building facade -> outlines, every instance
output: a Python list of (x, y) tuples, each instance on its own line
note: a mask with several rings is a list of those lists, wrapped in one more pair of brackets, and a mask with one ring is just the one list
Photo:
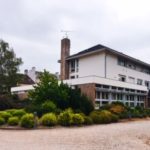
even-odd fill
[[(120, 101), (127, 105), (132, 107), (139, 106), (145, 106), (145, 107), (149, 105), (149, 101), (150, 77), (150, 65), (146, 63), (129, 56), (107, 47), (102, 45), (97, 45), (82, 51), (76, 54), (67, 56), (70, 54), (70, 49), (66, 56), (66, 51), (65, 47), (70, 47), (70, 40), (67, 38), (63, 38), (61, 46), (62, 46), (61, 51), (61, 58), (66, 58), (60, 60), (61, 64), (61, 77), (62, 81), (72, 87), (79, 87), (83, 93), (90, 97), (95, 105), (96, 109), (103, 105), (116, 101)], [(66, 40), (69, 41), (69, 46), (66, 46), (67, 42), (63, 42)], [(62, 74), (63, 71), (67, 75)], [(65, 49), (63, 53), (62, 51)]]

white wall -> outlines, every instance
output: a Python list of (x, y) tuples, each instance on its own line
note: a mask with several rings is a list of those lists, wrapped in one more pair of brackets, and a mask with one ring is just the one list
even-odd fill
[(78, 73), (79, 77), (89, 76), (91, 75), (95, 75), (99, 76), (104, 77), (104, 73), (105, 59), (105, 54), (106, 53), (102, 52), (101, 53), (88, 56), (80, 58), (79, 61), (79, 71)]
[(137, 79), (142, 79), (143, 81), (143, 85), (145, 85), (145, 80), (150, 81), (150, 75), (145, 73), (141, 72), (125, 67), (118, 65), (118, 60), (117, 56), (109, 54), (107, 54), (107, 78), (118, 80), (118, 74), (125, 75), (126, 77), (126, 82), (131, 82), (129, 78), (130, 77), (134, 77), (135, 79), (135, 84), (137, 84)]
[[(112, 79), (114, 80), (118, 80), (119, 78), (119, 74), (121, 75), (125, 75), (126, 77), (126, 82), (127, 82), (138, 85), (137, 84), (137, 79), (141, 79), (143, 80), (143, 84), (141, 85), (145, 86), (145, 81), (149, 81), (150, 83), (150, 75), (145, 73), (141, 72), (125, 67), (118, 65), (118, 57), (115, 55), (111, 54), (107, 54), (106, 59), (106, 78)], [(79, 79), (81, 77), (91, 76), (96, 75), (94, 76), (105, 77), (105, 52), (101, 52), (101, 53), (96, 54), (83, 57), (79, 58), (79, 72), (76, 72), (69, 75), (78, 75)], [(135, 83), (132, 82), (134, 81), (128, 78), (131, 77), (135, 78)]]

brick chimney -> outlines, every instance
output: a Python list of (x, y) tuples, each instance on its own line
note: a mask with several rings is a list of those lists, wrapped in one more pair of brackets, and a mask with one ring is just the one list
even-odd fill
[(66, 56), (67, 58), (70, 54), (70, 38), (69, 40), (66, 36), (66, 38), (63, 38), (61, 41), (61, 57), (60, 64), (61, 62), (60, 67), (60, 79), (63, 80), (70, 78), (69, 77), (69, 65), (66, 60)]

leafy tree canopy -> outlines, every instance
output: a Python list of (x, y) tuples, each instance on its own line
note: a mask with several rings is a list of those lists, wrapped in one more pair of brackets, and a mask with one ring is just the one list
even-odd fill
[(32, 100), (32, 105), (33, 107), (37, 106), (38, 108), (37, 112), (38, 111), (40, 110), (40, 106), (47, 101), (52, 101), (57, 107), (58, 108), (63, 110), (69, 107), (74, 108), (72, 109), (77, 110), (85, 113), (86, 114), (93, 110), (93, 105), (91, 101), (85, 96), (82, 94), (81, 93), (79, 89), (73, 89), (69, 87), (68, 86), (68, 85), (61, 83), (59, 83), (57, 79), (54, 75), (50, 75), (49, 72), (45, 71), (44, 72), (40, 77), (40, 81), (36, 87), (35, 85), (35, 90), (31, 91), (29, 95), (29, 96)]
[(22, 63), (22, 59), (21, 58), (17, 58), (12, 48), (10, 48), (8, 43), (2, 40), (0, 40), (0, 94), (2, 94), (9, 93), (12, 86), (16, 86), (17, 82), (18, 82), (19, 78), (17, 74), (18, 70), (19, 72), (19, 67)]

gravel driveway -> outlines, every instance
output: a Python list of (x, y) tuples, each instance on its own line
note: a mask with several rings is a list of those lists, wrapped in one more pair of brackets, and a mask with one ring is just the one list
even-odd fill
[(72, 128), (64, 128), (60, 127), (52, 129), (30, 130), (19, 130), (17, 131), (13, 130), (7, 131), (9, 130), (0, 130), (0, 150), (150, 150), (150, 120), (135, 121), (123, 123), (119, 123), (106, 125), (95, 125), (86, 127)]

